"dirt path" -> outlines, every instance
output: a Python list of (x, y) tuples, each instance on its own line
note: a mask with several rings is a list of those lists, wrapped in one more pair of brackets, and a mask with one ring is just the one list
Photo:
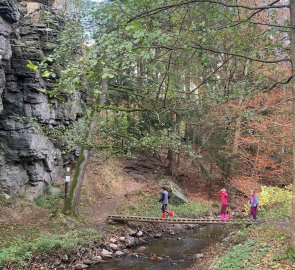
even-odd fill
[(116, 209), (125, 202), (127, 201), (127, 200), (126, 196), (131, 193), (134, 192), (144, 189), (146, 186), (146, 184), (140, 183), (136, 185), (130, 185), (131, 188), (128, 190), (122, 190), (122, 191), (111, 194), (106, 198), (103, 200), (95, 202), (97, 203), (93, 203), (88, 207), (87, 207), (83, 210), (82, 211), (84, 217), (85, 215), (85, 220), (87, 224), (91, 227), (98, 227), (102, 226), (105, 222), (107, 218), (108, 214), (109, 215), (115, 214)]
[(108, 215), (115, 214), (118, 207), (128, 200), (128, 196), (139, 191), (144, 191), (148, 186), (156, 184), (156, 180), (159, 176), (163, 165), (159, 164), (158, 160), (133, 159), (123, 160), (113, 158), (111, 159), (103, 159), (93, 157), (88, 165), (84, 181), (84, 185), (82, 190), (82, 194), (80, 212), (85, 219), (86, 224), (91, 227), (100, 227), (104, 225)]

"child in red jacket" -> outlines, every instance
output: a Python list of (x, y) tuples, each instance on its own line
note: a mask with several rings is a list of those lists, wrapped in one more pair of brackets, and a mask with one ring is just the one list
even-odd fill
[(223, 220), (227, 220), (229, 218), (226, 209), (227, 211), (228, 200), (228, 196), (227, 192), (225, 188), (221, 189), (219, 193), (219, 197), (221, 198), (221, 210), (220, 219)]

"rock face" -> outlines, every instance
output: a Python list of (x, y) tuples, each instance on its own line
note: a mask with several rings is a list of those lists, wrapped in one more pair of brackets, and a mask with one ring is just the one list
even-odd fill
[[(28, 61), (37, 62), (50, 53), (54, 46), (47, 46), (53, 44), (60, 29), (62, 20), (54, 17), (50, 27), (41, 21), (38, 9), (29, 14), (27, 7), (31, 8), (49, 3), (53, 5), (53, 1), (32, 1), (0, 0), (0, 193), (14, 195), (24, 191), (33, 197), (41, 194), (46, 186), (63, 176), (64, 158), (59, 147), (34, 126), (34, 120), (43, 126), (63, 127), (75, 121), (81, 116), (80, 93), (66, 97), (69, 103), (62, 103), (50, 98), (41, 90), (52, 87), (51, 83), (33, 71), (27, 68)], [(35, 119), (30, 121), (27, 119)]]

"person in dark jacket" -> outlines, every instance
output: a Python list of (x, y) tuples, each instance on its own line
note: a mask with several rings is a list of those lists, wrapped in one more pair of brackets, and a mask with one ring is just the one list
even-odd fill
[(168, 204), (170, 197), (169, 193), (166, 187), (162, 187), (161, 198), (160, 197), (159, 202), (162, 202), (162, 218), (166, 218), (166, 213), (167, 213), (169, 214), (167, 215), (174, 216), (174, 212), (170, 211), (168, 211)]

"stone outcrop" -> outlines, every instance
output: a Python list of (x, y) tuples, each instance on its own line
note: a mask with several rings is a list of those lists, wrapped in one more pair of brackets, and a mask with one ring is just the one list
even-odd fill
[(37, 128), (34, 121), (44, 126), (62, 127), (75, 121), (81, 116), (80, 97), (79, 93), (67, 96), (68, 102), (63, 104), (51, 98), (42, 90), (52, 87), (51, 83), (27, 67), (28, 60), (37, 62), (50, 53), (55, 46), (54, 42), (59, 31), (62, 20), (56, 16), (50, 25), (43, 23), (38, 12), (38, 8), (43, 7), (48, 8), (47, 4), (52, 5), (54, 1), (34, 1), (0, 0), (0, 192), (12, 195), (25, 191), (31, 195), (36, 196), (42, 193), (45, 187), (63, 176), (64, 157), (62, 156), (61, 149), (56, 145)]

